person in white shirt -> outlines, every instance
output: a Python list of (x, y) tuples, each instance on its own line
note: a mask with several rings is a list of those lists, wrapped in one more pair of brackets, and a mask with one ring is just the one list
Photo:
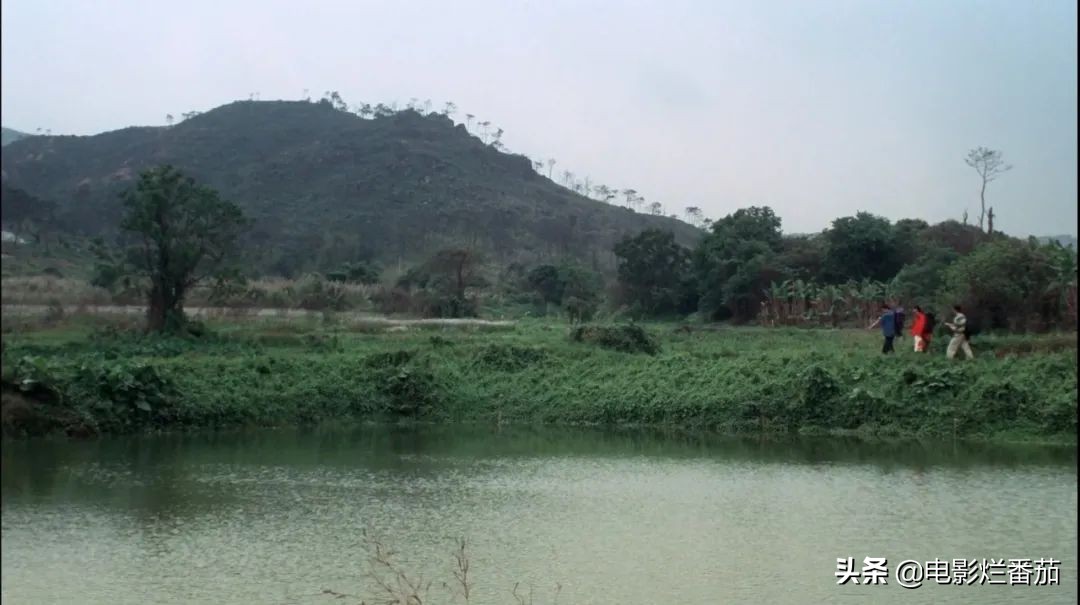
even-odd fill
[(955, 358), (958, 350), (962, 350), (967, 358), (973, 358), (974, 355), (969, 342), (967, 332), (967, 319), (960, 305), (954, 305), (955, 316), (951, 322), (945, 324), (952, 330), (953, 334), (947, 346), (947, 357), (950, 359)]

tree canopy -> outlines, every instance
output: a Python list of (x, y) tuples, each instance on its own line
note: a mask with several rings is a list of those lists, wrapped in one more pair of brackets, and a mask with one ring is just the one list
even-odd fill
[(122, 262), (127, 271), (141, 277), (148, 283), (148, 328), (154, 331), (170, 331), (182, 328), (186, 322), (183, 307), (184, 297), (192, 287), (209, 279), (221, 279), (235, 274), (228, 265), (235, 259), (237, 241), (248, 222), (237, 205), (220, 198), (215, 190), (197, 183), (171, 166), (162, 166), (141, 172), (135, 186), (123, 195), (125, 213), (120, 225), (125, 234)]

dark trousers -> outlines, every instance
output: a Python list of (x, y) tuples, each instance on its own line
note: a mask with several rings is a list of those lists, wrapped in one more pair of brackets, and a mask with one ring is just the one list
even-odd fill
[(894, 336), (884, 336), (884, 342), (882, 352), (883, 354), (894, 353)]

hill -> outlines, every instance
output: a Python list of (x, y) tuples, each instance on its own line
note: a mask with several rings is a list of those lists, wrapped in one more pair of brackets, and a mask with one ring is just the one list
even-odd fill
[(5, 127), (0, 127), (0, 145), (5, 146), (17, 140), (30, 136), (29, 134)]
[[(21, 139), (2, 149), (4, 191), (20, 190), (54, 205), (57, 227), (89, 236), (111, 231), (122, 213), (118, 193), (132, 185), (139, 171), (156, 164), (171, 163), (236, 202), (256, 221), (250, 236), (264, 271), (286, 275), (312, 269), (329, 269), (351, 261), (412, 262), (448, 245), (468, 245), (504, 263), (571, 255), (605, 271), (613, 267), (612, 247), (617, 238), (649, 228), (670, 229), (683, 244), (692, 245), (701, 231), (672, 218), (640, 214), (579, 195), (538, 174), (527, 157), (499, 152), (444, 116), (407, 110), (366, 120), (322, 102), (247, 101), (228, 104), (169, 127), (133, 127), (92, 136), (50, 136)], [(5, 203), (4, 223), (21, 220)]]
[(1077, 246), (1077, 238), (1070, 235), (1055, 235), (1053, 236), (1043, 236), (1036, 239), (1043, 243), (1048, 243), (1052, 241), (1056, 241), (1062, 245), (1062, 246), (1076, 248)]

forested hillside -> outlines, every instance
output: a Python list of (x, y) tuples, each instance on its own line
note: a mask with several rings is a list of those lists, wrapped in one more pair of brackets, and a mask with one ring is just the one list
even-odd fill
[(529, 158), (500, 151), (445, 115), (411, 110), (377, 113), (368, 120), (327, 102), (244, 101), (226, 105), (167, 127), (133, 127), (92, 136), (40, 136), (19, 140), (3, 148), (4, 224), (14, 225), (31, 221), (59, 231), (91, 236), (111, 232), (122, 214), (119, 193), (128, 188), (141, 170), (157, 164), (172, 164), (236, 202), (254, 221), (248, 241), (262, 272), (291, 276), (310, 270), (329, 270), (345, 263), (374, 260), (384, 264), (412, 262), (446, 246), (467, 246), (503, 263), (569, 256), (608, 273), (614, 269), (613, 244), (622, 237), (651, 227), (673, 231), (680, 244), (693, 245), (702, 231), (674, 218), (642, 214), (580, 195), (540, 174)]
[(29, 136), (28, 134), (12, 129), (3, 126), (0, 130), (0, 145), (5, 146), (15, 141)]

